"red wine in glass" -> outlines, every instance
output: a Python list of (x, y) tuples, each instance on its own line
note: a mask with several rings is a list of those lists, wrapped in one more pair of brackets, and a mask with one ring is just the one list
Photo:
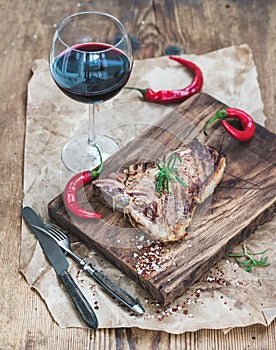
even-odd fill
[(131, 64), (127, 56), (120, 50), (109, 45), (94, 43), (85, 43), (73, 47), (65, 51), (58, 56), (53, 63), (52, 70), (53, 77), (56, 83), (63, 92), (71, 98), (80, 102), (90, 103), (103, 102), (115, 96), (121, 90), (128, 80), (131, 72)]

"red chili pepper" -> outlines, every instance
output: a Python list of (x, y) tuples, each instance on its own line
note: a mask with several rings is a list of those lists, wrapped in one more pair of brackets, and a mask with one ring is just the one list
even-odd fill
[[(250, 140), (253, 136), (255, 131), (255, 125), (252, 117), (245, 112), (239, 109), (231, 108), (227, 108), (219, 111), (213, 117), (208, 120), (204, 127), (204, 132), (207, 136), (206, 130), (208, 125), (219, 119), (222, 120), (222, 124), (227, 132), (234, 138), (240, 141), (246, 141)], [(227, 118), (238, 118), (242, 126), (243, 130), (239, 130), (235, 128), (231, 125), (225, 120)]]
[(190, 61), (184, 59), (180, 57), (174, 56), (169, 56), (169, 58), (176, 61), (192, 70), (194, 74), (193, 80), (191, 84), (183, 89), (177, 90), (161, 90), (156, 92), (151, 89), (147, 88), (148, 89), (142, 89), (134, 87), (126, 87), (126, 89), (130, 89), (137, 90), (142, 93), (143, 97), (147, 100), (152, 102), (167, 103), (176, 102), (180, 102), (185, 100), (198, 92), (202, 89), (204, 78), (203, 80), (203, 75), (199, 67), (195, 64)]
[(86, 171), (79, 173), (75, 175), (70, 179), (66, 185), (64, 192), (64, 202), (66, 207), (74, 214), (79, 217), (84, 218), (93, 219), (97, 218), (101, 218), (101, 214), (97, 213), (87, 210), (79, 205), (77, 201), (77, 193), (80, 188), (94, 179), (98, 177), (102, 170), (102, 158), (101, 153), (97, 145), (95, 145), (99, 153), (100, 157), (100, 165), (98, 170)]

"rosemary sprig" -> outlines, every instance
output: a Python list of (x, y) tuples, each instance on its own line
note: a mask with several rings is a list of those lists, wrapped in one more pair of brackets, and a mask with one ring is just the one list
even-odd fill
[(250, 272), (255, 266), (259, 266), (263, 267), (270, 266), (267, 262), (268, 257), (262, 258), (259, 260), (255, 259), (254, 257), (258, 255), (262, 255), (266, 253), (267, 249), (263, 250), (262, 252), (254, 253), (249, 252), (245, 244), (244, 245), (244, 249), (243, 253), (239, 254), (229, 254), (226, 256), (230, 257), (234, 257), (235, 261), (244, 269), (248, 272)]
[(160, 162), (156, 161), (156, 163), (159, 170), (159, 171), (157, 175), (155, 187), (157, 192), (161, 194), (165, 192), (169, 193), (169, 183), (173, 181), (174, 180), (176, 180), (184, 186), (188, 188), (190, 186), (186, 183), (179, 177), (178, 170), (175, 166), (175, 165), (177, 161), (181, 163), (182, 163), (182, 159), (176, 155), (172, 155), (167, 162), (158, 163)]

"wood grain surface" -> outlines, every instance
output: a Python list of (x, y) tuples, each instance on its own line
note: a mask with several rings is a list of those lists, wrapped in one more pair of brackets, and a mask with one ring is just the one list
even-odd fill
[[(168, 304), (181, 294), (238, 244), (265, 222), (271, 218), (276, 210), (276, 192), (275, 175), (276, 153), (276, 135), (258, 125), (253, 139), (249, 142), (242, 143), (229, 137), (219, 123), (209, 129), (209, 135), (206, 139), (201, 131), (208, 120), (225, 106), (210, 96), (200, 93), (187, 100), (167, 115), (156, 125), (150, 127), (104, 163), (104, 172), (100, 178), (114, 172), (121, 171), (137, 161), (153, 161), (165, 157), (168, 152), (175, 150), (196, 138), (218, 149), (226, 158), (226, 168), (225, 173), (213, 196), (209, 197), (201, 207), (199, 214), (194, 215), (193, 223), (186, 237), (181, 241), (163, 244), (149, 239), (146, 235), (137, 233), (129, 224), (123, 213), (107, 208), (95, 198), (92, 185), (88, 184), (80, 200), (83, 206), (88, 207), (102, 214), (103, 220), (80, 220), (67, 213), (63, 203), (61, 194), (48, 204), (49, 216), (59, 225), (78, 236), (80, 240), (86, 242), (101, 253), (110, 261), (148, 291), (153, 298), (164, 304)], [(157, 244), (159, 253), (156, 262), (158, 269), (152, 269), (152, 262), (146, 264), (144, 256), (153, 246), (156, 250)]]
[(54, 322), (39, 295), (30, 289), (23, 277), (18, 272), (19, 262), (21, 222), (21, 211), (23, 192), (23, 168), (26, 113), (27, 85), (30, 77), (33, 60), (37, 58), (48, 58), (49, 46), (57, 23), (64, 17), (74, 12), (85, 10), (98, 10), (110, 12), (122, 20), (132, 38), (137, 59), (164, 55), (173, 48), (188, 54), (201, 54), (235, 44), (247, 43), (252, 50), (257, 69), (268, 130), (276, 133), (276, 120), (275, 116), (276, 102), (276, 4), (275, 0), (169, 0), (100, 0), (68, 0), (0, 0), (1, 66), (0, 74), (1, 128), (1, 187), (0, 210), (1, 221), (0, 248), (0, 308), (1, 312), (0, 333), (0, 349), (4, 350), (103, 349), (240, 349), (260, 350), (275, 349), (276, 338), (275, 329), (275, 320), (268, 328), (258, 325), (242, 328), (236, 328), (227, 334), (214, 330), (203, 330), (177, 335), (172, 335), (162, 332), (133, 329), (109, 329), (98, 331), (78, 329), (60, 329)]

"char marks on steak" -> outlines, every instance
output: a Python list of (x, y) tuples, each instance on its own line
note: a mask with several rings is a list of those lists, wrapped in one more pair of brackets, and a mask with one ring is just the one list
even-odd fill
[[(140, 231), (147, 234), (152, 239), (162, 241), (176, 241), (181, 239), (186, 235), (187, 229), (190, 225), (197, 204), (202, 203), (211, 195), (222, 178), (225, 167), (225, 157), (219, 154), (217, 150), (210, 146), (203, 145), (195, 139), (187, 145), (182, 146), (172, 153), (182, 159), (182, 162), (177, 162), (178, 176), (190, 186), (187, 188), (177, 181), (170, 182), (170, 193), (158, 194), (155, 187), (156, 179), (159, 170), (155, 162), (142, 162), (130, 165), (128, 168), (119, 173), (113, 173), (107, 178), (99, 178), (93, 182), (95, 194), (104, 204), (115, 210), (125, 211), (132, 225)], [(173, 154), (171, 153), (164, 159), (166, 160)]]

